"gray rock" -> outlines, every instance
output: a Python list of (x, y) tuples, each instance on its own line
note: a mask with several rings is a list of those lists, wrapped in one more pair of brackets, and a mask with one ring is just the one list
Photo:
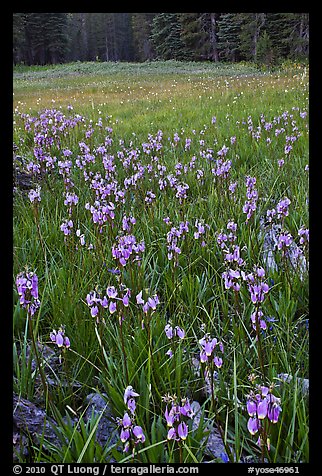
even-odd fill
[[(33, 403), (13, 393), (13, 430), (14, 460), (17, 461), (17, 454), (24, 456), (28, 455), (28, 447), (30, 442), (37, 443), (40, 441), (46, 440), (53, 444), (56, 447), (60, 446), (60, 442), (54, 430), (57, 426), (57, 423), (47, 415), (45, 411)], [(44, 448), (46, 446), (44, 442), (43, 444)]]
[[(43, 368), (47, 383), (49, 388), (58, 386), (63, 387), (71, 387), (74, 389), (80, 388), (81, 384), (76, 381), (67, 381), (64, 377), (62, 365), (54, 348), (40, 342), (37, 342), (37, 348), (42, 367)], [(26, 358), (29, 360), (32, 354), (31, 368), (32, 372), (36, 371), (35, 380), (36, 387), (42, 392), (42, 381), (38, 369), (36, 360), (34, 356), (34, 352), (31, 345), (27, 345), (26, 350)], [(18, 357), (21, 353), (21, 349), (17, 346)]]
[[(301, 378), (297, 377), (296, 379), (297, 381), (297, 385), (303, 396), (309, 397), (309, 379), (305, 378)], [(291, 384), (294, 377), (293, 376), (286, 373), (280, 373), (282, 374), (278, 374), (278, 376), (281, 380), (281, 384), (278, 384), (279, 386), (284, 382)], [(292, 385), (295, 385), (294, 381)]]
[[(263, 240), (263, 260), (268, 271), (277, 271), (278, 269), (274, 256), (274, 252), (277, 248), (279, 234), (281, 233), (281, 225), (277, 224), (269, 224), (265, 225), (265, 221), (263, 217), (260, 220), (260, 229), (259, 238)], [(302, 282), (304, 278), (307, 270), (306, 257), (302, 254), (300, 249), (294, 240), (288, 248), (286, 254), (288, 260), (291, 265), (291, 269), (299, 275)]]
[(108, 441), (110, 445), (118, 442), (117, 426), (114, 421), (112, 413), (107, 401), (107, 395), (98, 393), (90, 393), (86, 398), (86, 402), (88, 406), (84, 415), (84, 421), (86, 422), (94, 416), (101, 415), (97, 428), (96, 433), (96, 440), (101, 446), (105, 446)]
[[(222, 453), (227, 453), (219, 431), (213, 424), (215, 423), (206, 418), (204, 421), (204, 427), (205, 431), (209, 431), (209, 433), (205, 449), (205, 454), (211, 457), (212, 459), (221, 458)], [(192, 426), (193, 430), (197, 429), (200, 423), (201, 413), (200, 404), (196, 401), (191, 402), (191, 406), (195, 414)]]

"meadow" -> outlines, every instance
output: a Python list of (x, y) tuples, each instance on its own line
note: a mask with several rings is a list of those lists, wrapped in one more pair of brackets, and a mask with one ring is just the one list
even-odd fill
[[(13, 211), (14, 254), (13, 258), (14, 308), (13, 317), (14, 393), (42, 407), (56, 423), (54, 430), (59, 444), (54, 445), (43, 435), (30, 439), (28, 452), (14, 450), (19, 462), (149, 462), (153, 463), (252, 462), (296, 463), (309, 461), (309, 425), (308, 396), (304, 389), (309, 367), (308, 254), (309, 245), (308, 196), (309, 149), (308, 144), (308, 67), (291, 63), (274, 71), (263, 71), (250, 64), (221, 64), (166, 61), (140, 64), (114, 63), (77, 63), (44, 67), (14, 67), (13, 130), (15, 177)], [(102, 447), (95, 438), (103, 412), (85, 420), (87, 395), (99, 392), (108, 407), (113, 432)], [(216, 431), (225, 450), (218, 456), (209, 450), (208, 440)], [(25, 173), (33, 181), (28, 189), (19, 186), (19, 174)]]

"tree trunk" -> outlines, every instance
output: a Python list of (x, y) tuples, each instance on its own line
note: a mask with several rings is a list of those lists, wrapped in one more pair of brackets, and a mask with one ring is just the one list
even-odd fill
[(210, 35), (210, 42), (212, 51), (211, 54), (211, 59), (216, 62), (220, 61), (219, 60), (219, 57), (217, 43), (217, 30), (216, 17), (216, 13), (210, 13), (211, 26)]
[(255, 16), (255, 22), (254, 41), (254, 48), (253, 53), (254, 61), (257, 62), (257, 48), (258, 40), (260, 36), (260, 31), (264, 25), (265, 23), (266, 17), (264, 13), (259, 13), (261, 14), (256, 13)]

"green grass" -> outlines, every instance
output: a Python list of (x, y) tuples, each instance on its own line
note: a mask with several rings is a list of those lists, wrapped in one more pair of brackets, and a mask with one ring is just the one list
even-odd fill
[[(238, 457), (250, 455), (258, 462), (262, 456), (255, 440), (247, 430), (246, 398), (250, 390), (249, 374), (260, 375), (259, 350), (249, 318), (254, 309), (245, 283), (237, 296), (225, 288), (221, 274), (225, 269), (224, 255), (217, 242), (217, 236), (231, 219), (238, 224), (237, 241), (248, 273), (256, 266), (263, 266), (263, 241), (260, 237), (260, 219), (286, 195), (292, 202), (284, 226), (299, 244), (298, 229), (308, 225), (308, 177), (304, 168), (308, 162), (308, 118), (300, 116), (308, 108), (308, 77), (300, 65), (274, 72), (262, 72), (248, 64), (185, 63), (169, 61), (141, 64), (113, 63), (77, 63), (47, 67), (14, 67), (14, 141), (25, 164), (35, 159), (33, 151), (36, 122), (31, 124), (30, 132), (25, 130), (26, 114), (36, 117), (45, 109), (59, 109), (66, 117), (83, 116), (82, 122), (64, 133), (57, 131), (61, 144), (48, 147), (47, 154), (57, 158), (55, 168), (41, 182), (38, 227), (34, 219), (33, 207), (25, 193), (16, 190), (14, 204), (14, 277), (26, 267), (38, 274), (41, 307), (34, 324), (35, 336), (50, 346), (49, 333), (63, 324), (71, 341), (71, 350), (63, 354), (58, 379), (81, 383), (79, 387), (61, 385), (52, 398), (51, 416), (65, 415), (67, 405), (82, 415), (86, 395), (94, 390), (107, 393), (115, 417), (123, 417), (125, 409), (123, 398), (124, 389), (130, 383), (138, 393), (136, 417), (146, 436), (146, 443), (138, 447), (136, 462), (202, 462), (203, 430), (190, 431), (184, 446), (165, 442), (167, 434), (162, 397), (168, 393), (200, 401), (205, 419), (213, 423), (220, 418), (225, 440)], [(272, 287), (262, 306), (264, 315), (276, 319), (261, 337), (264, 359), (265, 376), (257, 379), (263, 386), (277, 381), (280, 372), (306, 379), (308, 372), (308, 277), (300, 278), (281, 257), (281, 253), (275, 252), (279, 272), (266, 271), (266, 278)], [(111, 248), (121, 227), (123, 214), (137, 218), (132, 230), (138, 242), (144, 239), (145, 249), (140, 267), (128, 264), (122, 272), (122, 281), (132, 292), (121, 330), (117, 315), (105, 311), (103, 320), (97, 325), (86, 304), (86, 295), (92, 290), (104, 291), (108, 285), (120, 286), (117, 277), (107, 270), (116, 266)], [(270, 462), (291, 462), (308, 461), (308, 407), (299, 389), (286, 384), (281, 389), (277, 386), (273, 394), (281, 397), (282, 412), (278, 423), (271, 426), (271, 450), (264, 455)], [(116, 163), (113, 178), (125, 192), (123, 204), (113, 193), (106, 200), (116, 203), (114, 227), (107, 226), (100, 236), (85, 205), (94, 203), (95, 195), (76, 164), (77, 157), (84, 155), (79, 143), (85, 142), (97, 160), (87, 166), (87, 171), (105, 173), (98, 149), (108, 137), (113, 138), (106, 150)], [(36, 461), (65, 462), (123, 461), (132, 461), (116, 447), (99, 448), (93, 438), (98, 420), (86, 425), (81, 419), (77, 428), (70, 421), (59, 424), (57, 430), (63, 440), (67, 436), (71, 443), (58, 451), (39, 445), (31, 456)], [(25, 398), (35, 399), (35, 377), (26, 358), (26, 347), (30, 341), (25, 312), (20, 306), (15, 292), (14, 309), (14, 362), (15, 390)], [(223, 365), (218, 371), (215, 406), (210, 395), (205, 395), (203, 372), (192, 368), (192, 358), (198, 358), (203, 331), (224, 343)], [(57, 166), (64, 149), (71, 149), (73, 191), (78, 195), (79, 201), (73, 212), (74, 232), (79, 228), (85, 235), (86, 247), (81, 246), (75, 234), (65, 243), (60, 226), (68, 216), (64, 194), (64, 183)], [(189, 221), (189, 231), (179, 245), (181, 249), (176, 269), (167, 256), (167, 234), (170, 228), (163, 220), (167, 215), (176, 228), (181, 221)], [(248, 174), (255, 178), (259, 197), (255, 214), (247, 226), (242, 208), (246, 198), (245, 178)], [(226, 159), (232, 160), (228, 179), (215, 179), (212, 170), (214, 163), (201, 156), (210, 152), (215, 160), (224, 145), (229, 148)], [(161, 303), (150, 317), (144, 316), (134, 298), (142, 289), (144, 297), (158, 293)], [(159, 188), (159, 181), (170, 174), (188, 185), (187, 197), (181, 204), (173, 187)], [(185, 329), (186, 337), (172, 345), (163, 331), (168, 321)], [(196, 219), (209, 225), (204, 248), (193, 234)], [(163, 134), (160, 148), (147, 153), (144, 146), (160, 129)], [(146, 168), (134, 187), (125, 188), (124, 180), (138, 172), (138, 163)], [(285, 157), (286, 137), (299, 133), (290, 154)], [(146, 191), (153, 191), (157, 197), (150, 205), (145, 203)], [(261, 135), (256, 139), (248, 128), (252, 122), (254, 131), (261, 126)], [(235, 194), (231, 196), (228, 185), (237, 182)], [(171, 346), (175, 354), (171, 360), (165, 355)], [(265, 130), (264, 122), (273, 122), (272, 130)], [(197, 170), (203, 170), (203, 182), (197, 179)], [(89, 139), (85, 134), (91, 126), (95, 130)], [(185, 150), (186, 138), (191, 138), (190, 150)], [(175, 175), (179, 162), (182, 166), (181, 175)], [(280, 168), (277, 161), (284, 157), (286, 163)], [(162, 177), (158, 164), (167, 170)], [(173, 146), (175, 133), (181, 140)], [(132, 159), (135, 148), (139, 158)], [(194, 156), (195, 168), (189, 166)], [(91, 242), (95, 250), (86, 249)]]

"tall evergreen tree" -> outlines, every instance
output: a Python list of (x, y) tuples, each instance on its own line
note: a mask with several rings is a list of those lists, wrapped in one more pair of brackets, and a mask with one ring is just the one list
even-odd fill
[(156, 52), (158, 58), (166, 60), (171, 59), (181, 60), (186, 58), (186, 54), (183, 41), (181, 40), (179, 18), (177, 13), (157, 13), (153, 20), (152, 27), (152, 39)]
[(134, 60), (141, 61), (150, 60), (155, 57), (155, 53), (154, 48), (151, 37), (152, 29), (152, 24), (155, 13), (133, 13), (131, 19), (133, 47), (134, 53)]
[(239, 20), (241, 23), (240, 36), (239, 34), (240, 42), (240, 51), (243, 56), (243, 59), (252, 61), (256, 62), (257, 60), (258, 41), (265, 25), (266, 19), (266, 13), (239, 13)]
[(82, 61), (86, 61), (87, 47), (87, 38), (85, 25), (86, 21), (86, 13), (70, 13), (68, 17), (69, 44), (68, 59), (70, 61), (76, 61), (74, 60)]
[(25, 42), (25, 23), (26, 19), (25, 17), (25, 13), (13, 13), (13, 60), (14, 64), (20, 63), (25, 60), (24, 56)]
[(46, 26), (45, 30), (46, 46), (46, 62), (52, 63), (63, 62), (66, 56), (68, 46), (67, 27), (67, 13), (46, 13)]
[(218, 36), (219, 42), (218, 46), (220, 58), (225, 60), (234, 62), (240, 60), (241, 52), (241, 43), (240, 34), (241, 32), (242, 20), (239, 13), (223, 13), (218, 21)]
[(290, 13), (268, 13), (265, 26), (266, 30), (271, 42), (273, 55), (275, 60), (279, 58), (285, 58), (289, 57), (291, 49), (290, 48), (290, 40), (292, 28)]
[(207, 35), (203, 27), (202, 20), (202, 13), (180, 13), (178, 15), (180, 26), (180, 36), (182, 41), (184, 45), (185, 51), (189, 59), (193, 60), (197, 60), (204, 59), (206, 51), (205, 45), (207, 40)]

